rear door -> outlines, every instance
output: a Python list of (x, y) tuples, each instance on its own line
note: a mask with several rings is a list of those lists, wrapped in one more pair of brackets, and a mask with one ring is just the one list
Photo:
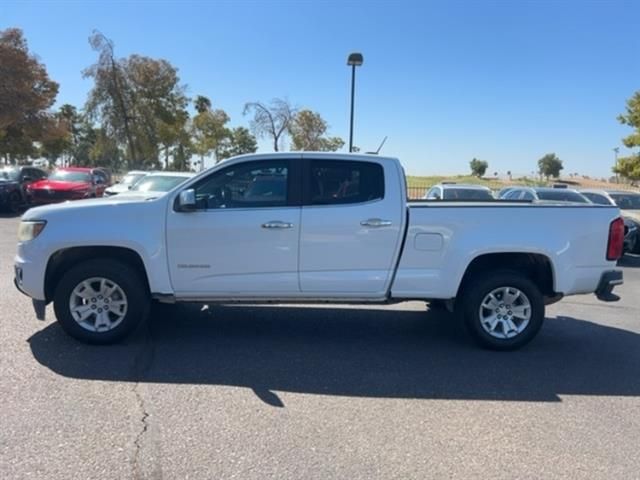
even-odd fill
[(388, 289), (400, 246), (404, 218), (405, 196), (399, 177), (400, 173), (394, 161), (385, 159), (344, 159), (308, 158), (304, 155), (304, 190), (301, 220), (299, 273), (301, 291), (305, 296), (334, 297), (356, 297), (368, 298), (383, 296)]

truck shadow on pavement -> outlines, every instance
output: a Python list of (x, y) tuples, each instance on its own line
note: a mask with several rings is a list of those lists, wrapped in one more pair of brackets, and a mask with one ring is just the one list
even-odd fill
[(34, 356), (39, 363), (65, 377), (91, 380), (237, 386), (251, 388), (262, 401), (274, 406), (284, 406), (275, 391), (359, 397), (533, 401), (560, 401), (560, 395), (640, 396), (640, 334), (569, 317), (548, 318), (539, 336), (527, 347), (515, 352), (493, 352), (477, 348), (466, 335), (458, 321), (445, 311), (403, 311), (371, 308), (365, 309), (274, 306), (215, 306), (177, 305), (155, 308), (151, 320), (124, 343), (111, 346), (90, 346), (73, 341), (54, 322), (28, 339)]

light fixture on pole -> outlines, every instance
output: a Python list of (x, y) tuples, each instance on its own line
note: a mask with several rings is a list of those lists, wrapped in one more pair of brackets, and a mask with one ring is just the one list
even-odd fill
[(360, 53), (351, 53), (348, 58), (347, 65), (352, 66), (351, 93), (350, 123), (349, 146), (349, 152), (353, 152), (353, 136), (354, 114), (354, 105), (355, 83), (355, 71), (357, 66), (361, 66), (363, 63), (363, 55)]

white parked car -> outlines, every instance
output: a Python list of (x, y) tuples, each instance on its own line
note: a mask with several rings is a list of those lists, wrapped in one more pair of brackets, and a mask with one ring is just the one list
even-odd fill
[(513, 187), (500, 198), (506, 200), (519, 200), (541, 202), (554, 202), (583, 203), (589, 204), (592, 202), (589, 199), (576, 190), (565, 188), (539, 187)]
[(443, 200), (472, 201), (488, 201), (493, 200), (494, 196), (490, 188), (481, 185), (469, 184), (459, 184), (451, 182), (446, 182), (432, 186), (425, 194), (422, 199), (433, 200)]
[(128, 190), (127, 195), (134, 194), (140, 194), (144, 195), (162, 193), (168, 192), (188, 179), (194, 176), (196, 174), (189, 172), (178, 172), (165, 171), (161, 172), (154, 172), (146, 175), (131, 186)]
[(149, 174), (149, 172), (137, 170), (133, 170), (128, 172), (120, 181), (109, 187), (105, 189), (104, 196), (110, 196), (126, 192), (138, 181), (144, 177)]
[(636, 192), (611, 190), (583, 189), (580, 193), (596, 204), (605, 205), (614, 205), (619, 207), (625, 223), (625, 237), (624, 248), (625, 252), (630, 252), (640, 254), (640, 193)]
[(544, 321), (545, 305), (568, 295), (594, 293), (603, 301), (619, 299), (611, 291), (624, 280), (615, 263), (622, 253), (623, 223), (617, 207), (587, 204), (541, 203), (419, 201), (407, 204), (405, 178), (399, 161), (393, 158), (351, 154), (294, 152), (241, 156), (227, 160), (155, 198), (119, 197), (80, 201), (30, 209), (21, 220), (14, 283), (33, 300), (37, 318), (44, 319), (45, 305), (52, 301), (58, 322), (73, 337), (91, 343), (110, 343), (124, 338), (147, 314), (152, 299), (162, 302), (322, 302), (385, 303), (409, 300), (441, 301), (461, 312), (473, 337), (483, 346), (496, 349), (516, 349), (533, 339)]

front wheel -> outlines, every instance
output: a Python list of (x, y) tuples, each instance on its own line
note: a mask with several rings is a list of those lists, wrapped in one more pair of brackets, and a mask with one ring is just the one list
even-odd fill
[(116, 260), (98, 259), (80, 263), (65, 273), (55, 289), (54, 300), (54, 310), (59, 323), (68, 334), (84, 343), (103, 344), (114, 343), (122, 339), (134, 329), (148, 314), (150, 302), (148, 291), (139, 273), (129, 266)]
[(527, 277), (513, 271), (493, 271), (476, 276), (468, 281), (462, 296), (462, 310), (466, 326), (475, 341), (485, 348), (497, 350), (512, 350), (522, 347), (534, 338), (542, 326), (545, 312), (544, 299), (537, 286)]

